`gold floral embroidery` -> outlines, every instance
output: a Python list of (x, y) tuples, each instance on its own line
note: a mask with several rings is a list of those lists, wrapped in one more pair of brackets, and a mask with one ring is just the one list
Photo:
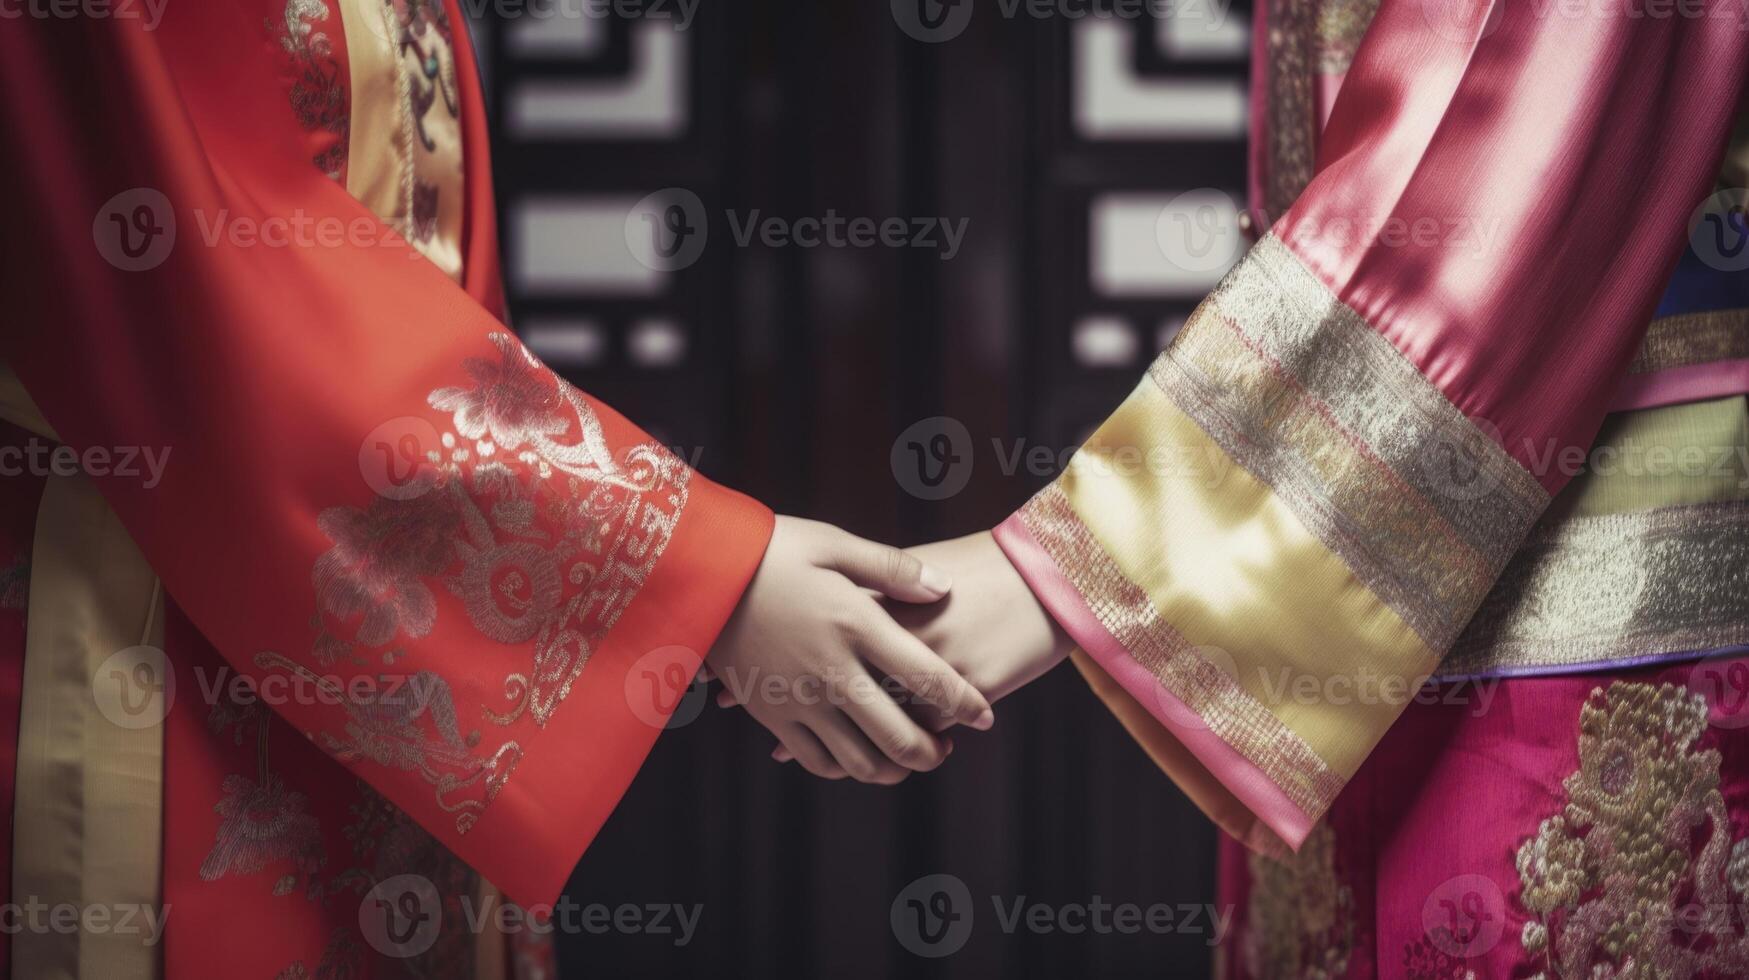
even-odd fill
[(330, 37), (315, 26), (329, 19), (331, 13), (323, 0), (286, 0), (282, 23), (267, 22), (291, 62), (294, 76), (289, 93), (292, 108), (299, 122), (306, 130), (328, 132), (337, 139), (313, 158), (315, 165), (331, 179), (341, 180), (347, 160), (350, 123), (347, 91)]
[(343, 731), (314, 733), (321, 745), (344, 761), (364, 760), (420, 775), (433, 787), (439, 807), (456, 814), (457, 833), (467, 833), (522, 758), (521, 743), (509, 733), (489, 739), (477, 722), (508, 730), (524, 720), (543, 727), (582, 671), (590, 655), (650, 577), (674, 530), (689, 493), (690, 469), (661, 447), (647, 443), (614, 453), (590, 404), (573, 387), (556, 379), (513, 337), (494, 334), (498, 358), (471, 358), (463, 365), (474, 383), (432, 391), (428, 404), (449, 416), (450, 426), (413, 491), (378, 498), (365, 508), (331, 507), (317, 521), (334, 545), (313, 566), (319, 629), (311, 653), (317, 664), (394, 662), (407, 653), (395, 643), (427, 637), (437, 624), (436, 586), (458, 597), (475, 632), (494, 643), (528, 648), (526, 666), (501, 678), (502, 703), (459, 707), (446, 679), (430, 671), (413, 670), (400, 685), (387, 679), (369, 699), (347, 698), (336, 679), (320, 677), (305, 664), (271, 650), (257, 655), (254, 662), (265, 670), (295, 674), (332, 692), (347, 707)]
[(1408, 980), (1477, 980), (1477, 974), (1466, 966), (1463, 960), (1444, 949), (1430, 936), (1423, 935), (1414, 942), (1407, 944), (1404, 949), (1402, 975)]
[(1282, 861), (1253, 853), (1248, 856), (1251, 886), (1241, 952), (1247, 974), (1258, 978), (1318, 980), (1345, 974), (1354, 945), (1354, 902), (1351, 888), (1340, 881), (1335, 864), (1335, 835), (1326, 823), (1315, 825), (1298, 853)]
[(1544, 966), (1537, 980), (1571, 977), (1739, 977), (1749, 975), (1749, 934), (1744, 933), (1743, 906), (1749, 899), (1749, 841), (1734, 840), (1719, 783), (1721, 758), (1717, 750), (1695, 748), (1707, 725), (1706, 699), (1676, 686), (1618, 682), (1592, 691), (1579, 718), (1579, 769), (1563, 781), (1568, 801), (1561, 813), (1546, 819), (1516, 853), (1522, 906), (1534, 917), (1521, 929), (1521, 945)]

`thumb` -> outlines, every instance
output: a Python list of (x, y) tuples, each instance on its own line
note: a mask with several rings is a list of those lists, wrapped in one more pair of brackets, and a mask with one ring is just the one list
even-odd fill
[(861, 538), (840, 530), (837, 539), (830, 549), (824, 565), (843, 574), (858, 586), (878, 592), (890, 598), (908, 602), (923, 603), (936, 602), (951, 590), (952, 578), (945, 572), (900, 549)]

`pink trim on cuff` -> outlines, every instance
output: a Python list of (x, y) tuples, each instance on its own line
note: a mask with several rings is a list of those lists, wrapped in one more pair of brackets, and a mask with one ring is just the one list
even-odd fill
[(1283, 790), (1254, 764), (1209, 729), (1184, 725), (1180, 719), (1197, 715), (1166, 688), (1107, 631), (1087, 603), (1016, 513), (992, 530), (996, 541), (1042, 604), (1077, 644), (1195, 755), (1216, 779), (1296, 852), (1311, 830), (1313, 820), (1287, 797)]
[(1680, 403), (1713, 399), (1749, 393), (1749, 359), (1736, 359), (1671, 368), (1651, 374), (1631, 375), (1623, 380), (1610, 407), (1612, 412), (1651, 408)]

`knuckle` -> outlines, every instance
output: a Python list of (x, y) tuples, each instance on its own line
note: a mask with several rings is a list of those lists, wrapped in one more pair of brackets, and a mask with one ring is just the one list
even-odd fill
[(916, 677), (913, 692), (921, 700), (944, 707), (950, 707), (947, 696), (947, 681), (940, 673), (930, 671), (921, 673)]
[(917, 582), (921, 573), (921, 561), (914, 556), (902, 550), (888, 547), (884, 558), (886, 575), (890, 582), (907, 584)]
[(895, 732), (886, 737), (885, 751), (893, 761), (907, 769), (914, 770), (924, 770), (933, 768), (939, 761), (937, 755), (925, 741), (908, 732)]

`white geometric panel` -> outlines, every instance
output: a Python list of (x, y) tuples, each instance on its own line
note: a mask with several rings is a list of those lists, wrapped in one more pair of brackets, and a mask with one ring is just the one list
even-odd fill
[(581, 368), (593, 366), (601, 362), (607, 351), (607, 338), (601, 323), (588, 318), (566, 319), (543, 319), (531, 319), (520, 326), (519, 333), (525, 345), (545, 363), (556, 368)]
[(631, 27), (631, 69), (624, 79), (543, 80), (522, 82), (510, 93), (507, 118), (512, 135), (522, 139), (546, 137), (660, 139), (681, 136), (688, 126), (688, 37), (672, 21), (641, 20)]
[(1084, 367), (1128, 367), (1137, 360), (1138, 346), (1137, 338), (1125, 319), (1114, 316), (1089, 316), (1083, 318), (1074, 325), (1071, 337), (1071, 348), (1077, 363)]
[(628, 333), (627, 349), (630, 360), (636, 366), (646, 368), (663, 368), (676, 366), (686, 358), (687, 340), (684, 330), (670, 319), (652, 318), (637, 322)]
[(1246, 18), (1231, 11), (1231, 0), (1185, 0), (1173, 6), (1170, 15), (1156, 19), (1156, 43), (1169, 57), (1179, 60), (1221, 59), (1242, 56), (1250, 44), (1250, 25)]
[[(1096, 293), (1108, 297), (1199, 298), (1219, 282), (1243, 248), (1238, 228), (1238, 212), (1230, 196), (1216, 190), (1184, 192), (1112, 193), (1095, 196), (1089, 206), (1089, 278)], [(1175, 247), (1171, 257), (1163, 247), (1161, 232), (1182, 226), (1196, 232), (1215, 236), (1188, 254)], [(1179, 241), (1169, 240), (1165, 244), (1179, 246)]]
[(598, 10), (598, 0), (552, 0), (547, 6), (538, 10), (533, 7), (506, 27), (506, 39), (509, 50), (516, 55), (535, 56), (564, 56), (586, 59), (598, 57), (609, 38), (607, 18)]
[(1074, 24), (1073, 117), (1076, 133), (1087, 139), (1184, 138), (1242, 138), (1247, 126), (1247, 99), (1245, 85), (1236, 79), (1158, 79), (1137, 77), (1131, 70), (1131, 30), (1123, 21), (1090, 19)]
[(636, 259), (626, 240), (626, 216), (638, 204), (635, 196), (528, 197), (512, 204), (510, 219), (510, 272), (517, 287), (527, 295), (652, 296), (663, 292), (670, 274), (647, 266)]

